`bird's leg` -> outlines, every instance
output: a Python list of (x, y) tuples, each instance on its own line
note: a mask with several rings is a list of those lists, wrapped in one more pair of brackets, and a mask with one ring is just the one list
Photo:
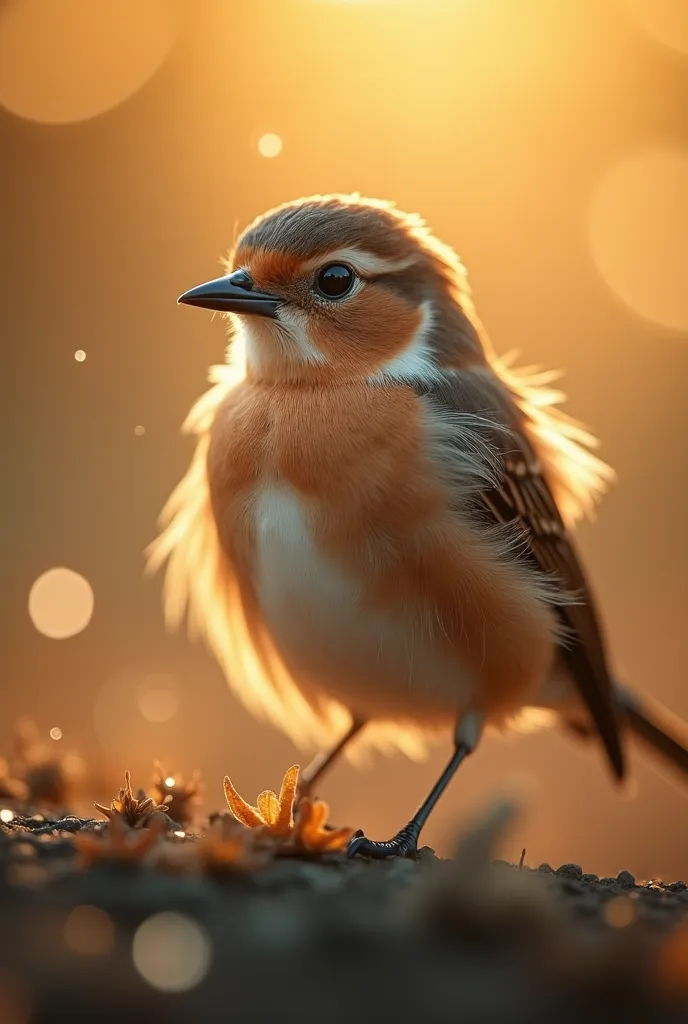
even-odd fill
[(354, 718), (351, 727), (341, 739), (328, 751), (318, 753), (300, 776), (297, 791), (297, 799), (311, 794), (314, 786), (331, 767), (349, 743), (365, 725), (365, 721)]
[(359, 853), (378, 859), (394, 857), (414, 856), (417, 852), (420, 833), (428, 818), (462, 762), (476, 747), (482, 728), (483, 716), (472, 712), (461, 718), (456, 730), (454, 740), (455, 746), (454, 753), (428, 795), (409, 822), (397, 834), (393, 839), (385, 842), (377, 842), (369, 840), (360, 831), (353, 836), (348, 847), (348, 856), (352, 857)]

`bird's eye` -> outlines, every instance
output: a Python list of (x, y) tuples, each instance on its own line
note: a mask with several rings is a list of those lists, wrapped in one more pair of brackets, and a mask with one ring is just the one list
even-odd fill
[(339, 299), (345, 297), (353, 288), (355, 281), (355, 275), (351, 268), (345, 265), (332, 263), (326, 266), (317, 273), (315, 281), (315, 290), (323, 297), (330, 299)]

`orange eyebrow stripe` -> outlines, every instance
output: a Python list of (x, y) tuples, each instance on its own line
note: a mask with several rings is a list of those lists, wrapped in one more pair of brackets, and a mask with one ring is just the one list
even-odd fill
[(303, 269), (305, 262), (302, 258), (285, 251), (265, 251), (242, 245), (237, 251), (235, 261), (236, 266), (245, 266), (257, 283), (270, 282), (278, 284), (282, 281), (289, 281), (299, 276)]

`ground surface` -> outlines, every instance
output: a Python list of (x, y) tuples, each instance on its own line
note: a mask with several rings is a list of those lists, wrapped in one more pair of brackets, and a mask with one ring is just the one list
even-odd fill
[(495, 806), (465, 835), (452, 860), (440, 861), (426, 848), (417, 860), (374, 862), (328, 853), (312, 857), (272, 854), (258, 863), (238, 857), (226, 837), (205, 840), (183, 833), (161, 814), (157, 835), (146, 829), (128, 830), (85, 819), (17, 816), (0, 827), (0, 1020), (3, 1024), (51, 1024), (58, 1022), (354, 1021), (487, 1022), (668, 1021), (688, 1021), (688, 889), (684, 883), (638, 883), (626, 872), (611, 880), (583, 874), (577, 866), (522, 868), (493, 860), (493, 847), (511, 812), (507, 806)]

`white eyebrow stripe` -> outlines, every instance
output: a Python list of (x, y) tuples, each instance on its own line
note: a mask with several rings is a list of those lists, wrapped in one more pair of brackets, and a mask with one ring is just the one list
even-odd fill
[(326, 355), (316, 347), (309, 337), (307, 329), (307, 316), (299, 310), (281, 307), (277, 314), (277, 322), (282, 325), (286, 325), (288, 340), (292, 342), (295, 350), (294, 354), (302, 361), (311, 364), (322, 364), (327, 362)]
[(414, 336), (406, 347), (390, 361), (382, 366), (377, 373), (367, 379), (374, 383), (382, 383), (392, 381), (398, 383), (423, 383), (429, 385), (441, 383), (444, 378), (442, 370), (438, 365), (429, 340), (436, 321), (436, 311), (430, 301), (425, 301), (421, 306), (422, 320)]
[(348, 264), (355, 270), (362, 274), (393, 273), (406, 269), (416, 262), (416, 256), (411, 256), (401, 260), (386, 260), (372, 253), (353, 247), (343, 247), (319, 256), (305, 263), (304, 268), (311, 269), (335, 262), (340, 262)]

